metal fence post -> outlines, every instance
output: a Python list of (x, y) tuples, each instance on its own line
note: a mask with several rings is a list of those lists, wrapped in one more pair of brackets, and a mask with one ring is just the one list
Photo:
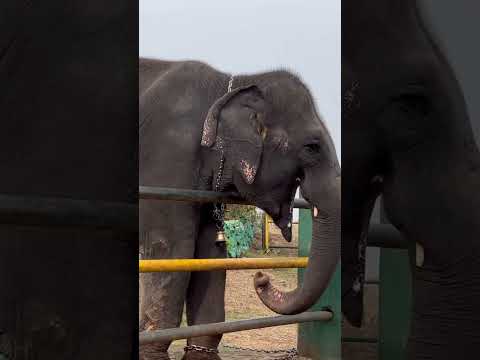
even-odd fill
[(263, 223), (262, 250), (266, 252), (269, 250), (270, 242), (270, 219), (267, 213), (263, 211)]
[[(314, 322), (306, 324), (299, 324), (298, 337), (298, 350), (301, 355), (317, 360), (337, 360), (341, 359), (341, 273), (339, 264), (335, 273), (330, 282), (329, 286), (318, 302), (310, 309), (314, 311), (320, 310), (327, 306), (334, 311), (334, 318), (327, 323)], [(301, 209), (299, 216), (299, 256), (308, 256), (312, 234), (312, 226), (311, 211), (307, 209)], [(299, 284), (302, 282), (304, 270), (299, 268)]]
[[(410, 263), (408, 249), (398, 249), (380, 248), (380, 275), (379, 298), (379, 359), (384, 360), (404, 360), (407, 358), (406, 347), (408, 339), (410, 326), (411, 306), (411, 297), (412, 291)], [(388, 220), (382, 206), (381, 215), (381, 223), (388, 223)]]

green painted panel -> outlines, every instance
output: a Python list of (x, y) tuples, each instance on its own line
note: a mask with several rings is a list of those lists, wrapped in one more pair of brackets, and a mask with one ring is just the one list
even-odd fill
[[(327, 322), (315, 322), (299, 324), (298, 349), (300, 354), (315, 360), (341, 360), (341, 274), (340, 263), (327, 289), (318, 302), (310, 310), (321, 310), (327, 306), (332, 309), (335, 315), (331, 321)], [(301, 209), (299, 216), (299, 256), (308, 256), (312, 234), (312, 221), (309, 209)], [(303, 279), (304, 269), (299, 269), (299, 284)]]
[(379, 321), (379, 355), (381, 360), (403, 360), (407, 359), (406, 348), (410, 326), (411, 300), (411, 278), (410, 263), (407, 249), (386, 249), (382, 248), (380, 253)]

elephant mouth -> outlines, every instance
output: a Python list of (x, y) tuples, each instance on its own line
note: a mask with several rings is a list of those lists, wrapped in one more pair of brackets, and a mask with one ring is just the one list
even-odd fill
[(282, 235), (287, 242), (291, 242), (292, 238), (293, 217), (294, 195), (290, 203), (282, 204), (279, 210), (275, 215), (271, 216), (275, 224), (281, 231)]
[(282, 235), (287, 242), (291, 242), (292, 238), (292, 226), (293, 216), (294, 215), (290, 214), (288, 216), (284, 217), (277, 221), (274, 222), (281, 231)]

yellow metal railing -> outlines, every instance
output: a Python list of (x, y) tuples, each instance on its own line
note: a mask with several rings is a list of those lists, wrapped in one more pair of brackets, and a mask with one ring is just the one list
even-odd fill
[(215, 259), (173, 259), (151, 260), (139, 260), (139, 270), (141, 273), (150, 272), (179, 272), (202, 271), (222, 270), (261, 269), (288, 268), (303, 268), (307, 267), (308, 257), (279, 257), (277, 258), (237, 258)]
[(268, 251), (270, 246), (270, 227), (271, 219), (269, 215), (265, 213), (264, 214), (263, 219), (264, 217), (264, 223), (263, 225), (264, 229), (262, 242), (263, 248), (264, 251)]

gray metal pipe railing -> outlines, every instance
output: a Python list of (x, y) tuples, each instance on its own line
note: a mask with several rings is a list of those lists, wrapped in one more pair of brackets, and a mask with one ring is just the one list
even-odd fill
[[(237, 204), (254, 205), (241, 197), (238, 193), (232, 192), (220, 192), (170, 188), (160, 187), (155, 187), (139, 186), (139, 193), (140, 199), (148, 199), (178, 201), (199, 202), (219, 202)], [(367, 245), (371, 247), (395, 248), (402, 249), (408, 248), (406, 241), (398, 230), (390, 224), (372, 224), (369, 229), (367, 240)], [(309, 208), (308, 202), (303, 199), (295, 199), (294, 204), (294, 208)]]
[[(114, 228), (134, 231), (138, 231), (138, 209), (136, 204), (123, 202), (111, 202), (92, 200), (83, 200), (63, 198), (32, 197), (0, 194), (0, 224), (55, 226), (83, 226), (101, 228)], [(171, 200), (176, 201), (219, 202), (245, 204), (251, 204), (236, 193), (219, 193), (211, 191), (203, 191), (156, 187), (141, 187), (139, 189), (139, 197), (143, 199)], [(398, 230), (389, 224), (374, 224), (370, 226), (368, 237), (368, 246), (403, 249), (408, 247), (406, 241)], [(295, 199), (294, 206), (298, 208), (309, 208), (308, 202), (303, 199)]]
[[(140, 199), (147, 199), (166, 200), (177, 201), (202, 202), (219, 202), (235, 204), (254, 205), (243, 198), (238, 193), (232, 192), (220, 192), (196, 190), (159, 187), (154, 187), (140, 186), (139, 189)], [(295, 199), (294, 203), (294, 207), (299, 208), (309, 208), (308, 202), (303, 199)]]
[[(6, 194), (0, 194), (0, 224), (50, 226), (77, 226), (99, 228), (113, 228), (134, 231), (138, 231), (138, 207), (135, 203), (112, 202), (93, 200), (83, 200), (54, 197), (43, 197), (21, 196)], [(201, 191), (182, 189), (155, 187), (141, 187), (139, 189), (139, 198), (147, 199), (205, 202), (219, 202), (245, 204), (251, 204), (236, 193), (219, 193), (211, 191)], [(295, 207), (308, 208), (308, 203), (302, 199), (295, 199)]]
[(296, 315), (284, 315), (278, 316), (236, 321), (215, 323), (196, 325), (185, 327), (151, 331), (144, 331), (140, 333), (139, 340), (139, 344), (146, 344), (156, 342), (160, 342), (164, 343), (176, 340), (203, 336), (220, 335), (226, 333), (263, 328), (300, 323), (316, 321), (330, 321), (333, 317), (333, 313), (326, 311), (316, 311), (314, 312), (306, 312)]
[(0, 224), (39, 226), (74, 226), (115, 229), (131, 231), (138, 231), (138, 207), (136, 203), (111, 202), (92, 200), (82, 200), (62, 198), (32, 197), (0, 194)]

